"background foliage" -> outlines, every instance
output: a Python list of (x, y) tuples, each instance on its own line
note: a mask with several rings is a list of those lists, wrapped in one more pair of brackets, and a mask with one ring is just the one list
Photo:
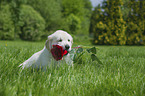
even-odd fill
[[(93, 36), (93, 44), (110, 45), (145, 45), (145, 19), (144, 21), (145, 16), (144, 11), (145, 13), (145, 1), (143, 0), (104, 0), (101, 4), (97, 6), (92, 10), (92, 6), (90, 0), (68, 0), (54, 0), (1, 0), (0, 3), (0, 18), (0, 39), (5, 40), (21, 39), (26, 40), (37, 41), (43, 39), (44, 39), (51, 33), (59, 29), (65, 30), (73, 35), (84, 36), (89, 36), (89, 35)], [(32, 25), (31, 22), (28, 22), (32, 20), (32, 17), (34, 17), (34, 21)], [(24, 10), (27, 15), (23, 16)], [(22, 11), (22, 6), (26, 6), (24, 7)], [(27, 25), (27, 28), (23, 28), (26, 27)]]
[(145, 0), (141, 0), (137, 1), (135, 0), (131, 0), (128, 5), (129, 7), (129, 17), (131, 18), (128, 18), (127, 23), (128, 23), (127, 28), (127, 33), (126, 31), (128, 39), (127, 41), (127, 44), (132, 45), (139, 45), (143, 44), (144, 46), (145, 42), (145, 12), (144, 14), (145, 10)]
[(145, 19), (144, 21), (145, 15), (143, 11), (145, 11), (145, 1), (143, 0), (104, 0), (102, 4), (103, 5), (98, 5), (92, 13), (90, 28), (90, 33), (93, 33), (94, 35), (94, 39), (93, 43), (95, 44), (99, 44), (116, 45), (145, 45)]
[[(40, 13), (41, 15), (45, 20), (46, 24), (45, 27), (46, 25), (45, 29), (48, 31), (54, 31), (58, 29), (59, 28), (60, 28), (62, 20), (61, 21), (62, 15), (61, 9), (62, 9), (60, 5), (60, 0), (28, 0), (27, 4), (28, 4), (33, 7), (36, 11)], [(47, 32), (46, 35), (48, 35)]]
[(0, 39), (5, 40), (13, 40), (14, 38), (14, 26), (13, 21), (11, 17), (10, 8), (10, 7), (8, 4), (4, 6), (1, 6), (0, 15)]
[[(4, 6), (9, 4), (10, 6), (7, 13), (9, 15), (5, 18), (9, 18), (8, 20), (12, 23), (10, 26), (13, 30), (14, 32), (10, 35), (14, 38), (11, 39), (16, 39), (19, 38), (23, 40), (25, 40), (36, 41), (48, 36), (51, 33), (59, 29), (61, 29), (67, 31), (72, 34), (76, 35), (77, 34), (83, 34), (88, 35), (89, 31), (90, 18), (91, 14), (92, 8), (91, 2), (88, 0), (70, 0), (69, 2), (66, 0), (2, 0), (0, 3), (0, 5)], [(6, 10), (2, 7), (0, 7), (0, 12), (3, 12), (1, 11)], [(6, 23), (5, 22), (7, 21), (0, 20), (0, 22)], [(0, 40), (1, 39), (4, 39), (1, 34)], [(4, 38), (6, 39), (10, 39), (8, 36)], [(4, 34), (4, 31), (0, 33)], [(12, 20), (10, 21), (9, 19), (10, 19)]]
[(45, 23), (45, 21), (38, 12), (34, 10), (31, 6), (27, 5), (21, 5), (19, 17), (20, 17), (19, 20), (19, 25), (20, 31), (19, 35), (22, 40), (26, 40), (33, 41), (40, 40), (42, 35), (44, 35)]

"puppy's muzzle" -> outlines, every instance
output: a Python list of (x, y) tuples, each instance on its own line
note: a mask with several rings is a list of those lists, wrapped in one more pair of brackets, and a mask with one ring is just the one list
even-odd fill
[(68, 51), (70, 47), (69, 45), (65, 45), (65, 50), (67, 50)]
[(69, 47), (69, 45), (65, 45), (65, 49), (67, 52), (68, 53), (63, 56), (66, 56), (69, 52), (70, 45)]

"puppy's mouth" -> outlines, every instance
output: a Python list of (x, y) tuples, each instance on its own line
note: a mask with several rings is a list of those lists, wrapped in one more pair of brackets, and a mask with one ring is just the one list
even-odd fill
[(58, 45), (53, 45), (53, 48), (50, 50), (52, 55), (55, 60), (56, 58), (56, 61), (61, 60), (62, 60), (62, 57), (67, 55), (69, 52), (69, 50), (65, 50), (67, 49), (63, 50), (63, 47)]

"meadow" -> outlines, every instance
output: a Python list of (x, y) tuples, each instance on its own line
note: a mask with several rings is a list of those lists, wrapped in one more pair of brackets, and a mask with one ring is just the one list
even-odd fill
[[(42, 70), (36, 71), (26, 69), (22, 70), (17, 66), (27, 59), (33, 54), (43, 48), (45, 42), (37, 42), (15, 41), (0, 41), (0, 96), (57, 96), (122, 96), (145, 96), (145, 46), (95, 46), (98, 47), (97, 51), (97, 55), (100, 60), (103, 64), (100, 64), (96, 61), (91, 61), (87, 55), (83, 57), (84, 62), (80, 64), (76, 62), (73, 67), (69, 66), (65, 64), (57, 68), (53, 68), (49, 69), (45, 72), (41, 71)], [(75, 43), (74, 46), (79, 45)]]

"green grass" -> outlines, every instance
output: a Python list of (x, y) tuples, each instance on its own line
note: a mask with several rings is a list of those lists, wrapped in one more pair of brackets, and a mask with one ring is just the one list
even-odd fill
[(96, 62), (92, 62), (88, 57), (89, 56), (84, 56), (84, 60), (85, 60), (83, 64), (76, 64), (72, 67), (65, 65), (61, 66), (58, 68), (53, 68), (46, 71), (47, 72), (35, 71), (33, 72), (27, 69), (21, 71), (17, 66), (28, 58), (34, 53), (42, 49), (44, 45), (44, 42), (36, 42), (10, 41), (0, 41), (0, 96), (29, 96), (27, 95), (34, 96), (110, 96), (138, 96), (145, 96), (145, 47), (143, 46), (139, 47), (135, 46), (96, 46), (100, 49), (96, 52), (98, 57), (102, 62), (102, 65)]

